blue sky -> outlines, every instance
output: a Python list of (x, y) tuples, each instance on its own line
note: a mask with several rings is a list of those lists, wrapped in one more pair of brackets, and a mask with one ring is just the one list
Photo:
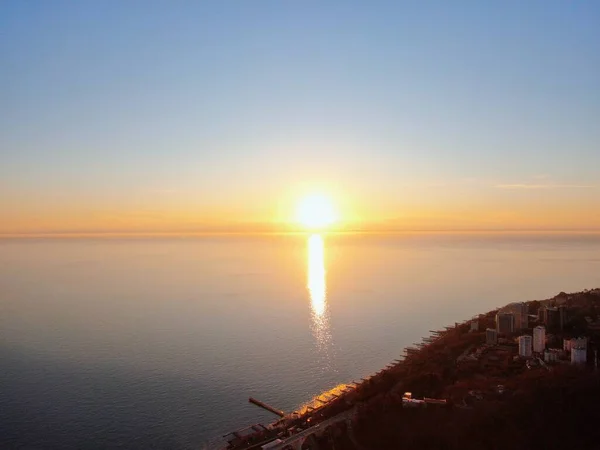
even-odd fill
[[(478, 2), (226, 1), (205, 2), (129, 1), (81, 2), (4, 1), (0, 5), (0, 206), (5, 212), (4, 231), (85, 230), (161, 230), (200, 227), (207, 223), (284, 221), (294, 198), (303, 190), (322, 189), (330, 192), (348, 216), (363, 222), (391, 221), (400, 228), (542, 227), (571, 228), (585, 218), (591, 220), (585, 227), (600, 227), (600, 215), (588, 213), (600, 204), (600, 3), (581, 1)], [(547, 221), (554, 211), (558, 217), (570, 214), (575, 222)]]

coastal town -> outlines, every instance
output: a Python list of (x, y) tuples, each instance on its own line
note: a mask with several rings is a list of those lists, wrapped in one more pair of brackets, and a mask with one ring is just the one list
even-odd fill
[[(382, 370), (367, 378), (342, 385), (317, 397), (308, 405), (297, 411), (286, 413), (256, 400), (250, 400), (280, 417), (268, 425), (256, 424), (225, 436), (227, 450), (290, 449), (349, 449), (408, 448), (418, 444), (420, 448), (470, 448), (468, 442), (459, 445), (461, 430), (469, 424), (485, 429), (489, 417), (503, 417), (509, 411), (514, 411), (515, 417), (531, 411), (520, 423), (544, 421), (548, 410), (547, 402), (560, 409), (561, 398), (573, 405), (580, 396), (591, 398), (599, 393), (598, 346), (600, 339), (600, 288), (569, 294), (562, 292), (548, 300), (513, 303), (435, 332), (421, 342), (405, 349), (402, 355)], [(524, 441), (510, 448), (527, 448), (530, 433), (540, 443), (547, 439), (559, 439), (559, 435), (548, 438), (533, 432), (537, 424), (522, 430)], [(476, 440), (471, 443), (475, 449), (481, 443)], [(587, 406), (577, 408), (584, 415)], [(501, 436), (495, 444), (506, 440)], [(578, 391), (591, 386), (586, 392)], [(531, 401), (540, 396), (538, 403)]]

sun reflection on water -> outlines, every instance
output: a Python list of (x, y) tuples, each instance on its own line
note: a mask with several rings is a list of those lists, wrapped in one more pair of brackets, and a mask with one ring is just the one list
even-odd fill
[(311, 326), (319, 349), (323, 351), (327, 351), (331, 340), (329, 328), (329, 321), (327, 303), (326, 274), (324, 255), (324, 242), (322, 236), (313, 233), (308, 239), (308, 273), (307, 286), (310, 298), (311, 313), (312, 321)]
[(308, 240), (308, 287), (310, 295), (311, 307), (314, 314), (319, 317), (324, 316), (326, 305), (326, 287), (325, 276), (324, 253), (324, 245), (322, 237), (317, 234), (312, 234)]

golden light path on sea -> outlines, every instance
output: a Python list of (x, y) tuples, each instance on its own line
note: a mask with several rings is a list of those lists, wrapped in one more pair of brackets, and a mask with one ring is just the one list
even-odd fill
[(326, 351), (330, 341), (329, 319), (328, 314), (324, 246), (324, 242), (322, 236), (318, 234), (313, 234), (309, 236), (307, 243), (308, 252), (307, 259), (308, 259), (307, 284), (310, 299), (311, 315), (311, 327), (319, 349)]

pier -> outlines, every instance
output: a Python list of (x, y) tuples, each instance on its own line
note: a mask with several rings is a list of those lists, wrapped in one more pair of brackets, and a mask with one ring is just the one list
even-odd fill
[(281, 410), (276, 409), (265, 403), (250, 396), (249, 401), (249, 402), (254, 404), (280, 417), (283, 417), (287, 414)]

